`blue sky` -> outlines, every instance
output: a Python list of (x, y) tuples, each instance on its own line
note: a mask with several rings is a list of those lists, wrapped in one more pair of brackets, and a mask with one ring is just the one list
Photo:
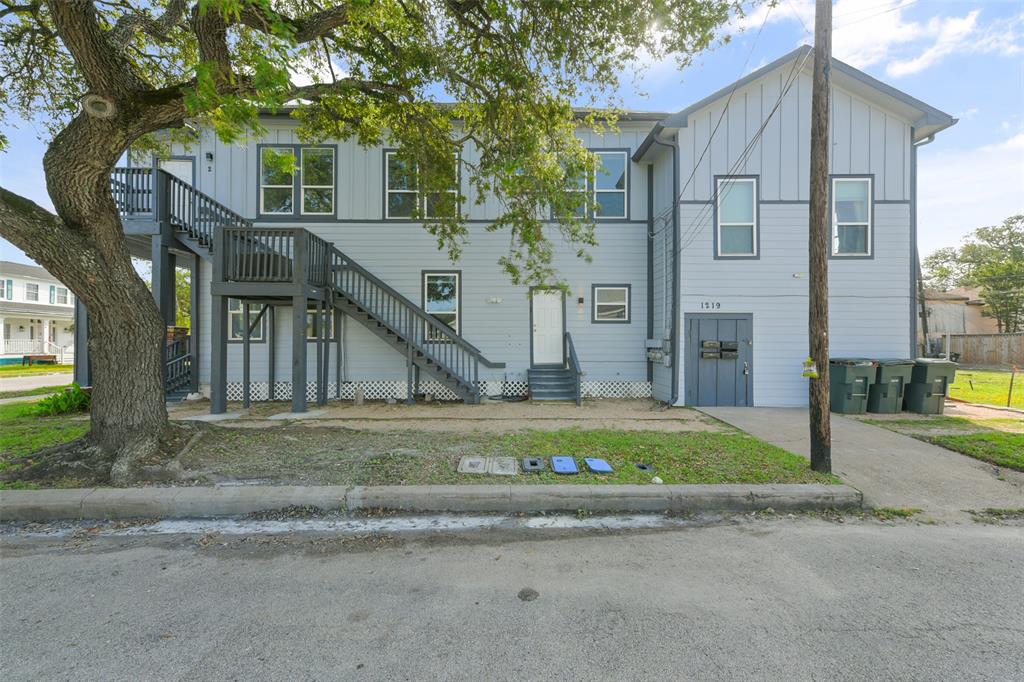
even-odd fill
[[(954, 246), (975, 227), (997, 223), (1013, 213), (1024, 213), (1024, 0), (969, 2), (938, 0), (838, 0), (834, 6), (834, 56), (960, 119), (957, 125), (939, 135), (934, 143), (919, 150), (919, 245), (923, 254), (943, 246)], [(620, 94), (627, 108), (676, 112), (803, 43), (810, 43), (814, 13), (813, 0), (779, 0), (775, 7), (762, 6), (731, 27), (738, 30), (731, 43), (700, 56), (692, 66), (681, 72), (672, 60), (645, 64), (637, 85), (627, 76)], [(37, 140), (37, 129), (30, 123), (15, 121), (2, 125), (11, 142), (10, 151), (0, 156), (0, 184), (49, 208), (40, 162), (45, 146)], [(25, 255), (0, 238), (0, 259), (29, 262)]]

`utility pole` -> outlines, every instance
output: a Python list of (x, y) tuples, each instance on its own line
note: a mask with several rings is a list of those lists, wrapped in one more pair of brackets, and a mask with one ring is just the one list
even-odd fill
[(831, 220), (829, 206), (830, 89), (832, 0), (816, 0), (815, 33), (811, 117), (810, 201), (809, 210), (809, 353), (817, 367), (817, 377), (809, 380), (810, 453), (812, 470), (831, 473), (831, 453), (829, 369), (828, 298), (828, 262), (831, 238)]

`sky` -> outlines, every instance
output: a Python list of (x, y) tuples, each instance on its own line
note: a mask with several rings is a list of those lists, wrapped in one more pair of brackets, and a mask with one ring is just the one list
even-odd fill
[[(990, 0), (983, 3), (937, 0), (838, 0), (833, 7), (833, 54), (837, 58), (959, 119), (957, 125), (937, 135), (935, 142), (919, 149), (918, 221), (919, 247), (923, 256), (940, 247), (960, 245), (964, 236), (979, 226), (997, 224), (1010, 215), (1024, 212), (1024, 0)], [(734, 38), (727, 44), (700, 55), (691, 66), (681, 72), (673, 59), (644, 63), (638, 74), (627, 74), (618, 95), (627, 108), (669, 112), (677, 112), (802, 44), (812, 43), (814, 0), (779, 0), (773, 8), (763, 4), (729, 26)], [(46, 146), (36, 138), (43, 131), (25, 121), (6, 121), (0, 126), (10, 139), (10, 151), (0, 155), (0, 185), (50, 208), (40, 163)], [(18, 249), (0, 238), (0, 259), (31, 263)]]

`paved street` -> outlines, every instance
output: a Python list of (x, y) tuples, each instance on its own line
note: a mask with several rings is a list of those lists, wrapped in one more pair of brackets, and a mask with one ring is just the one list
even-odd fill
[(804, 518), (745, 519), (659, 531), (446, 533), (427, 535), (182, 535), (98, 537), (85, 531), (60, 540), (5, 536), (0, 567), (0, 664), (5, 680), (350, 680), (630, 680), (635, 679), (1024, 680), (1024, 528), (1018, 525), (884, 523), (849, 518), (844, 524)]

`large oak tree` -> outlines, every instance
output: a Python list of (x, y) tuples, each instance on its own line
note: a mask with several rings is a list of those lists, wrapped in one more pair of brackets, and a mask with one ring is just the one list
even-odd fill
[[(0, 233), (69, 286), (89, 310), (93, 380), (91, 443), (119, 458), (113, 473), (127, 477), (133, 459), (152, 450), (168, 425), (161, 384), (163, 323), (149, 292), (132, 267), (109, 182), (110, 171), (129, 149), (150, 152), (200, 126), (212, 126), (224, 141), (237, 141), (261, 135), (259, 112), (293, 103), (303, 139), (352, 138), (371, 145), (387, 139), (420, 165), (424, 190), (445, 188), (454, 170), (454, 151), (462, 144), (476, 145), (479, 160), (467, 172), (477, 191), (498, 196), (505, 210), (489, 229), (509, 231), (510, 248), (496, 257), (515, 281), (552, 281), (552, 243), (541, 219), (554, 207), (557, 215), (573, 215), (582, 195), (565, 189), (595, 163), (573, 134), (577, 121), (571, 104), (608, 105), (620, 81), (639, 61), (675, 56), (681, 66), (716, 40), (719, 28), (741, 4), (733, 0), (0, 0), (0, 110), (44, 126), (50, 135), (43, 166), (55, 214), (0, 188)], [(457, 217), (428, 224), (440, 246), (456, 258), (467, 229)], [(566, 218), (558, 226), (562, 236), (582, 249), (594, 243), (593, 226), (583, 219)]]

